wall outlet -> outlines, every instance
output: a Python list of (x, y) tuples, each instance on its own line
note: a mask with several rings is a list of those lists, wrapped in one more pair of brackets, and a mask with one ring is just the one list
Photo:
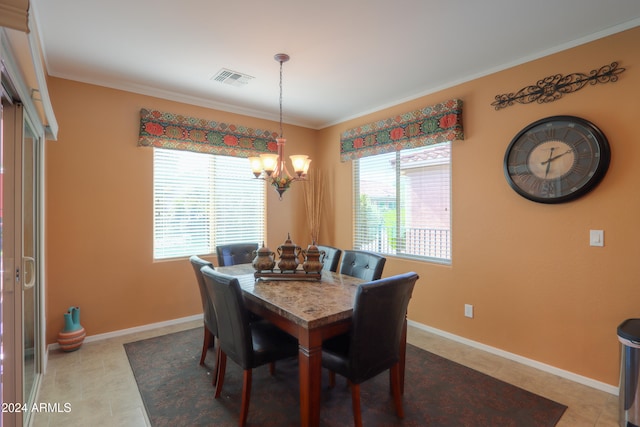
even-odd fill
[(465, 304), (464, 309), (464, 313), (465, 317), (472, 318), (473, 318), (473, 305), (469, 304)]

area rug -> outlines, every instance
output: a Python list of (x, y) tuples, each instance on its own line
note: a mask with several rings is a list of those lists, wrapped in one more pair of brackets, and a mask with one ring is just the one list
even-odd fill
[[(363, 426), (502, 427), (555, 426), (565, 410), (565, 406), (408, 344), (404, 401), (405, 419), (399, 420), (396, 416), (390, 391), (388, 374), (384, 373), (361, 385)], [(203, 330), (199, 328), (125, 344), (125, 349), (152, 426), (214, 426), (218, 427), (237, 426), (240, 410), (240, 399), (242, 387), (242, 371), (234, 362), (228, 360), (223, 392), (219, 399), (214, 399), (214, 389), (211, 383), (215, 354), (210, 350), (204, 367), (199, 365)], [(276, 363), (276, 375), (270, 376), (266, 366), (254, 370), (250, 406), (247, 425), (272, 427), (296, 426), (300, 424), (297, 358)], [(336, 376), (336, 388), (328, 389), (327, 371), (323, 369), (321, 426), (339, 427), (353, 425), (350, 392), (343, 377)]]

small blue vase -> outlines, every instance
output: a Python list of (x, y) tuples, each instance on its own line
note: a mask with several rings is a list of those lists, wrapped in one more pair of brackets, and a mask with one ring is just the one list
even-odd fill
[(64, 328), (58, 335), (58, 342), (61, 349), (66, 352), (70, 352), (79, 349), (83, 342), (86, 335), (84, 328), (80, 324), (80, 307), (70, 307), (67, 313), (64, 313)]
[(64, 327), (63, 332), (72, 332), (81, 329), (82, 327), (79, 320), (80, 316), (80, 307), (70, 307), (67, 313), (64, 314)]

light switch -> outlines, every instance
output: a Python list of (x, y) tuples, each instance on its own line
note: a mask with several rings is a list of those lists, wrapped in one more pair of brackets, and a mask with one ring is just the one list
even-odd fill
[(603, 247), (604, 245), (604, 234), (603, 230), (590, 230), (590, 246), (596, 246)]

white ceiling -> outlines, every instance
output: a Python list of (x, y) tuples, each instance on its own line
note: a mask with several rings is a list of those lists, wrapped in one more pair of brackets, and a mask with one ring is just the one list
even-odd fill
[[(640, 25), (640, 0), (321, 0), (246, 0), (242, 1), (190, 0), (31, 0), (31, 9), (35, 17), (43, 47), (46, 67), (50, 75), (278, 121), (279, 95), (279, 64), (272, 57), (280, 51), (292, 57), (283, 67), (283, 113), (285, 122), (318, 129), (617, 32)], [(247, 86), (236, 87), (209, 80), (222, 67), (255, 77)], [(549, 70), (549, 74), (591, 71), (582, 68), (575, 70)], [(611, 59), (624, 66), (624, 58)], [(506, 86), (504, 92), (520, 89)], [(594, 63), (591, 67), (596, 68), (606, 64)]]

